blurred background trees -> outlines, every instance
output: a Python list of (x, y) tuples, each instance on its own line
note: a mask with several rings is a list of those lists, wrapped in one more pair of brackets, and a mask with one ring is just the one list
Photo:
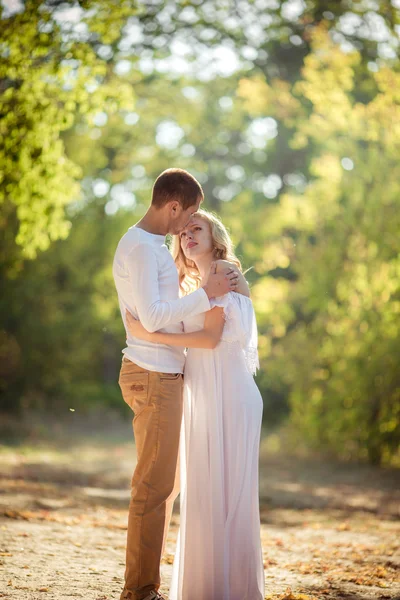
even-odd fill
[(124, 336), (110, 266), (119, 237), (146, 211), (154, 178), (168, 166), (181, 166), (196, 175), (204, 187), (207, 208), (217, 211), (230, 229), (250, 281), (259, 324), (261, 369), (257, 379), (264, 398), (264, 418), (267, 429), (282, 428), (288, 443), (348, 459), (361, 459), (383, 464), (396, 463), (400, 436), (400, 259), (400, 75), (398, 54), (400, 23), (398, 2), (274, 0), (197, 2), (86, 2), (66, 3), (55, 1), (5, 2), (2, 11), (0, 83), (0, 215), (1, 247), (0, 386), (3, 411), (22, 415), (27, 410), (45, 410), (60, 416), (71, 407), (81, 412), (91, 407), (113, 406), (124, 411), (117, 381)]

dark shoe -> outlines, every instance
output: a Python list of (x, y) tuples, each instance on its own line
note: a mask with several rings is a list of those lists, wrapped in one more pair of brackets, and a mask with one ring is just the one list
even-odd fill
[(143, 600), (167, 600), (167, 598), (165, 596), (158, 592), (154, 590), (150, 592)]
[[(165, 596), (158, 592), (154, 590), (153, 590), (142, 600), (168, 600)], [(132, 600), (133, 598), (133, 593), (128, 590), (126, 590), (123, 595), (122, 595), (120, 600)]]

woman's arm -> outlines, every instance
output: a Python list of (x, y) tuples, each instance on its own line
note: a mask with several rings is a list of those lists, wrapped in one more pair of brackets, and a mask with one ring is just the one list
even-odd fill
[(216, 307), (206, 312), (204, 329), (195, 332), (178, 334), (158, 332), (151, 333), (147, 331), (139, 321), (133, 317), (129, 311), (126, 311), (126, 321), (131, 334), (136, 338), (145, 340), (153, 343), (157, 343), (189, 348), (201, 348), (214, 349), (217, 345), (221, 337), (224, 325), (224, 316), (222, 307)]

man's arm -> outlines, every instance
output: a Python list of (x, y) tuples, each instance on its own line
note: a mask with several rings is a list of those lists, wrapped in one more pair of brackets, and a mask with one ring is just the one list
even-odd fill
[(170, 301), (161, 301), (159, 292), (158, 269), (157, 260), (152, 246), (148, 244), (137, 244), (129, 254), (126, 261), (129, 271), (133, 298), (140, 321), (148, 331), (153, 332), (172, 324), (179, 323), (187, 317), (202, 313), (210, 309), (209, 299), (205, 290), (201, 288), (182, 298)]

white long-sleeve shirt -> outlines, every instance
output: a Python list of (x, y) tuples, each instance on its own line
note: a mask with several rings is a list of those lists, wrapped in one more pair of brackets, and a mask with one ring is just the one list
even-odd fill
[(118, 296), (121, 313), (125, 328), (127, 346), (121, 351), (129, 360), (150, 371), (173, 373), (183, 372), (185, 356), (183, 348), (170, 346), (163, 344), (156, 344), (135, 338), (130, 333), (126, 325), (125, 310), (128, 309), (143, 325), (147, 330), (152, 332), (160, 330), (171, 333), (182, 333), (182, 319), (210, 310), (210, 304), (206, 292), (201, 288), (183, 298), (179, 298), (179, 283), (177, 270), (172, 257), (166, 245), (164, 236), (152, 234), (132, 225), (121, 239), (116, 250), (113, 263), (113, 274)]

